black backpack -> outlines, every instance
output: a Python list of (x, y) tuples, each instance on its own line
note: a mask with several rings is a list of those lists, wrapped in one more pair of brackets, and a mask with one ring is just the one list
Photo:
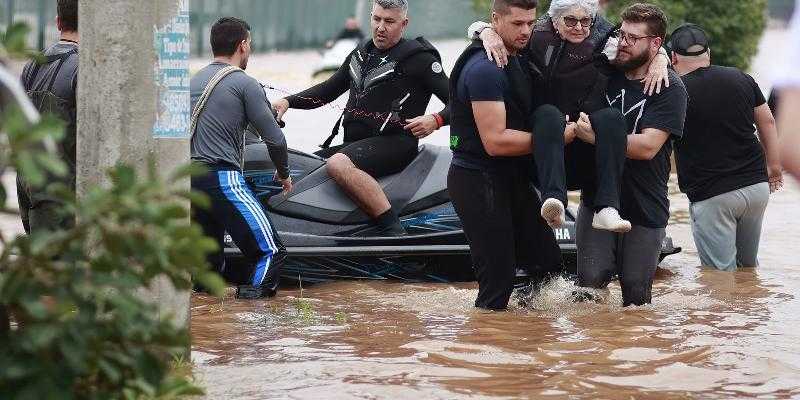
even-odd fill
[[(45, 62), (41, 63), (34, 62), (33, 67), (28, 75), (23, 78), (23, 85), (34, 106), (43, 114), (52, 114), (64, 121), (66, 125), (65, 136), (58, 142), (58, 156), (66, 162), (70, 171), (70, 176), (74, 176), (76, 165), (76, 129), (77, 105), (74, 98), (64, 99), (53, 93), (54, 84), (65, 61), (73, 55), (79, 54), (76, 48), (65, 53), (47, 56)], [(36, 79), (43, 66), (48, 66), (54, 63), (57, 63), (50, 79), (41, 81), (36, 84)], [(74, 93), (77, 81), (73, 80), (71, 84)], [(70, 187), (74, 187), (74, 178), (70, 185)]]

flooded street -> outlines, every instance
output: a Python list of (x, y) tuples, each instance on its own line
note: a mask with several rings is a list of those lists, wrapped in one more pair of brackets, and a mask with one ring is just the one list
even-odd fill
[[(276, 299), (265, 301), (237, 301), (230, 296), (222, 301), (195, 294), (192, 311), (193, 356), (198, 376), (206, 385), (209, 399), (309, 399), (592, 398), (616, 399), (681, 398), (800, 398), (800, 266), (798, 232), (800, 188), (791, 181), (783, 191), (773, 196), (766, 215), (759, 268), (727, 273), (700, 268), (689, 227), (687, 198), (672, 192), (672, 217), (668, 232), (684, 252), (666, 259), (658, 273), (651, 306), (622, 309), (619, 285), (614, 281), (600, 303), (573, 303), (569, 298), (574, 286), (563, 280), (546, 287), (527, 309), (513, 306), (509, 312), (489, 313), (471, 307), (477, 292), (475, 284), (407, 284), (387, 282), (339, 282), (281, 291)], [(308, 86), (314, 52), (257, 56), (248, 72), (287, 92)], [(336, 105), (314, 112), (291, 111), (287, 116), (287, 136), (291, 146), (310, 151), (323, 137), (340, 112)], [(767, 33), (753, 71), (765, 91), (769, 88), (768, 54), (779, 48), (782, 32)], [(463, 41), (438, 42), (449, 68)], [(434, 134), (427, 142), (447, 144), (447, 131)], [(272, 91), (271, 98), (281, 97), (281, 91)]]
[[(367, 399), (571, 397), (576, 398), (789, 398), (800, 396), (800, 305), (800, 265), (797, 261), (796, 221), (800, 214), (796, 206), (800, 190), (794, 185), (772, 198), (762, 245), (762, 267), (729, 273), (698, 268), (688, 223), (673, 223), (668, 232), (685, 251), (664, 261), (654, 288), (654, 305), (622, 310), (618, 283), (612, 283), (603, 303), (571, 303), (572, 284), (562, 281), (545, 288), (529, 309), (514, 308), (505, 314), (476, 311), (471, 305), (477, 292), (475, 284), (405, 284), (386, 282), (339, 282), (280, 292), (277, 300), (252, 302), (194, 296), (192, 315), (194, 356), (201, 378), (207, 385), (209, 399), (324, 398)], [(674, 195), (675, 213), (680, 215), (682, 199)]]
[[(284, 289), (272, 300), (237, 301), (230, 295), (221, 300), (198, 294), (192, 296), (191, 325), (194, 372), (207, 390), (206, 399), (503, 399), (507, 398), (654, 399), (800, 398), (800, 187), (793, 181), (772, 197), (766, 216), (760, 251), (761, 267), (729, 273), (700, 268), (689, 225), (688, 200), (673, 188), (670, 225), (666, 231), (684, 251), (665, 260), (657, 274), (652, 305), (622, 309), (619, 283), (613, 282), (598, 303), (572, 303), (573, 284), (560, 280), (548, 286), (524, 309), (512, 301), (509, 312), (483, 312), (471, 307), (477, 293), (477, 284), (398, 283), (385, 281), (345, 281)], [(309, 86), (314, 65), (321, 57), (314, 51), (251, 56), (248, 72), (270, 86), (271, 100)], [(290, 147), (312, 151), (329, 133), (343, 106), (343, 99), (316, 111), (289, 111), (285, 130)], [(784, 38), (782, 31), (768, 31), (752, 71), (766, 93), (769, 88), (769, 70)], [(435, 42), (443, 54), (445, 68), (450, 70), (465, 41)], [(3, 234), (14, 235), (23, 231), (17, 218), (3, 216), (0, 225)], [(446, 127), (423, 142), (446, 146), (449, 132)], [(12, 173), (2, 177), (15, 201)], [(208, 60), (192, 60), (192, 70), (199, 70)], [(438, 111), (442, 104), (434, 99), (428, 110)]]

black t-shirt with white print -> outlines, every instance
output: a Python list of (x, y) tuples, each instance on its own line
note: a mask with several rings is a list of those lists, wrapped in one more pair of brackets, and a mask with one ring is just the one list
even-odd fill
[(628, 80), (622, 72), (615, 72), (611, 77), (607, 91), (607, 98), (609, 106), (622, 112), (625, 117), (629, 134), (641, 134), (643, 129), (652, 128), (666, 132), (671, 136), (652, 160), (636, 160), (628, 159), (625, 166), (621, 194), (621, 215), (635, 225), (651, 228), (665, 228), (669, 218), (669, 205), (667, 185), (671, 169), (670, 157), (673, 149), (672, 139), (679, 139), (683, 133), (688, 97), (685, 87), (676, 72), (669, 70), (670, 87), (662, 89), (661, 93), (648, 96), (643, 92), (643, 84), (637, 80)]

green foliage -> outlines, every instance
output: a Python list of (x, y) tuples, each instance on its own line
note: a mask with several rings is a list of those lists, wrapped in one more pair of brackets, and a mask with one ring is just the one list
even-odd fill
[[(221, 295), (224, 285), (220, 278), (207, 270), (205, 255), (218, 247), (214, 241), (203, 236), (199, 228), (188, 223), (187, 200), (208, 204), (207, 200), (176, 185), (198, 171), (189, 165), (167, 179), (161, 179), (153, 163), (142, 175), (129, 166), (121, 165), (109, 170), (110, 188), (93, 188), (78, 201), (66, 187), (46, 182), (48, 175), (64, 175), (66, 166), (47, 150), (63, 133), (62, 123), (48, 116), (34, 126), (28, 126), (18, 110), (10, 109), (2, 113), (0, 143), (0, 172), (10, 167), (22, 172), (31, 184), (45, 186), (50, 194), (62, 200), (67, 210), (80, 215), (76, 225), (69, 230), (37, 233), (9, 240), (0, 234), (0, 388), (3, 398), (16, 399), (151, 399), (167, 399), (202, 393), (186, 371), (188, 364), (177, 356), (185, 353), (189, 346), (188, 330), (175, 325), (169, 315), (159, 315), (156, 305), (143, 299), (143, 290), (163, 278), (179, 290), (191, 290), (193, 276), (209, 290)], [(0, 198), (0, 209), (8, 213), (4, 189)], [(10, 35), (1, 35), (7, 42)]]
[[(486, 16), (487, 19), (491, 12), (491, 8), (493, 0), (473, 0), (473, 7), (476, 12), (480, 16)], [(546, 13), (549, 6), (550, 0), (540, 0), (537, 9), (537, 15), (543, 15)]]
[[(752, 58), (756, 55), (760, 38), (766, 26), (767, 10), (767, 0), (650, 0), (649, 2), (662, 7), (668, 15), (670, 24), (668, 30), (668, 34), (682, 23), (689, 22), (702, 26), (710, 36), (711, 40), (713, 64), (734, 66), (744, 70), (749, 69)], [(608, 19), (615, 24), (620, 22), (619, 16), (622, 11), (637, 0), (613, 0), (607, 12)], [(476, 10), (488, 10), (491, 0), (474, 0)], [(539, 15), (544, 15), (551, 0), (542, 0), (539, 5)]]

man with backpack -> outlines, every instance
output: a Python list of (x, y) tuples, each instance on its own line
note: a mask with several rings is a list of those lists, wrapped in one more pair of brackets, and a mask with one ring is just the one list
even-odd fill
[[(67, 165), (68, 171), (67, 175), (56, 180), (52, 177), (48, 177), (48, 183), (60, 182), (74, 192), (76, 175), (76, 93), (78, 70), (78, 0), (58, 0), (56, 24), (60, 34), (59, 41), (44, 51), (45, 62), (30, 61), (25, 67), (21, 77), (23, 86), (33, 103), (40, 112), (53, 114), (61, 118), (66, 126), (65, 136), (58, 144), (58, 155)], [(74, 216), (64, 209), (62, 200), (48, 194), (44, 187), (33, 187), (27, 183), (24, 176), (17, 175), (17, 191), (21, 217), (26, 233), (43, 230), (64, 229), (74, 225)]]

